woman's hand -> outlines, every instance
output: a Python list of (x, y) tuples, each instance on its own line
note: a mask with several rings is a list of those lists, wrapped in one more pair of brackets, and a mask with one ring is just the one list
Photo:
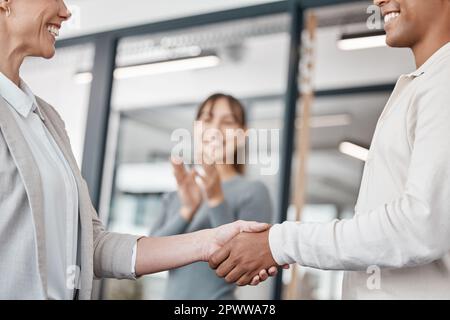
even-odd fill
[[(204, 245), (202, 257), (202, 261), (209, 262), (210, 257), (236, 236), (242, 232), (256, 233), (263, 232), (269, 229), (270, 225), (265, 223), (251, 222), (239, 220), (233, 223), (224, 225), (214, 229), (205, 230), (206, 238), (204, 241)], [(278, 271), (276, 265), (266, 270), (261, 270), (259, 274), (253, 278), (250, 285), (254, 286), (266, 280), (270, 276), (276, 276)], [(283, 266), (283, 268), (288, 268), (288, 266)]]
[(196, 213), (202, 202), (202, 192), (195, 180), (196, 174), (195, 170), (186, 171), (185, 167), (181, 160), (175, 159), (171, 159), (172, 164), (175, 178), (177, 182), (178, 188), (178, 194), (181, 202), (181, 206), (180, 213), (186, 220), (190, 221)]
[(216, 251), (220, 249), (226, 244), (239, 234), (243, 232), (253, 233), (257, 233), (265, 231), (269, 229), (270, 225), (266, 223), (263, 223), (238, 220), (238, 221), (228, 224), (223, 225), (219, 227), (212, 229), (204, 230), (205, 234), (204, 245), (203, 251), (202, 260), (208, 262), (210, 258)]
[(221, 180), (217, 169), (214, 164), (208, 164), (204, 163), (202, 166), (204, 172), (197, 172), (197, 176), (200, 178), (200, 181), (206, 195), (208, 204), (211, 207), (215, 207), (219, 205), (224, 201), (224, 197), (222, 189)]

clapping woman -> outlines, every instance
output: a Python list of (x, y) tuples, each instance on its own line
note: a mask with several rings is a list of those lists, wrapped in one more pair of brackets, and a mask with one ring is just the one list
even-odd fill
[[(167, 236), (181, 234), (219, 226), (239, 220), (246, 220), (270, 223), (272, 215), (272, 206), (269, 193), (265, 185), (258, 181), (253, 181), (244, 177), (244, 165), (238, 162), (238, 153), (243, 151), (244, 146), (234, 139), (226, 139), (227, 133), (236, 133), (227, 135), (238, 137), (240, 132), (245, 134), (247, 129), (245, 111), (241, 103), (234, 97), (223, 94), (215, 94), (206, 99), (199, 107), (196, 118), (196, 125), (202, 128), (200, 137), (202, 166), (189, 169), (177, 161), (173, 161), (174, 172), (178, 186), (177, 192), (167, 194), (164, 198), (163, 212), (160, 219), (155, 225), (152, 232), (152, 236)], [(165, 298), (170, 299), (235, 299), (235, 285), (229, 284), (223, 279), (218, 278), (214, 271), (204, 262), (199, 262), (194, 264), (170, 271)], [(223, 139), (219, 139), (214, 133), (220, 134)], [(225, 159), (232, 159), (231, 164)]]

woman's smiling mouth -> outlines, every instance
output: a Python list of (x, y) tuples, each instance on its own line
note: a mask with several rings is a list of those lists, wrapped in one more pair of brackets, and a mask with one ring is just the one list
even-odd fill
[(59, 29), (60, 27), (56, 25), (52, 24), (48, 24), (47, 26), (47, 30), (55, 39), (57, 39), (55, 38), (59, 36)]

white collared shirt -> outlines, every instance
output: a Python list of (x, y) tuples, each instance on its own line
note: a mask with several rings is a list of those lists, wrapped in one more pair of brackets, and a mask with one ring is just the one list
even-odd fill
[(354, 218), (322, 224), (286, 222), (271, 229), (269, 236), (271, 251), (278, 264), (297, 263), (301, 265), (323, 269), (346, 270), (343, 286), (343, 298), (354, 299), (450, 299), (450, 43), (447, 43), (416, 71), (408, 75), (402, 75), (378, 122), (365, 167)]
[(48, 285), (47, 289), (48, 299), (66, 300), (73, 299), (74, 291), (73, 284), (67, 281), (72, 279), (66, 277), (74, 274), (76, 264), (78, 229), (78, 192), (76, 182), (70, 167), (55, 141), (43, 123), (44, 119), (41, 114), (34, 95), (22, 80), (19, 88), (0, 72), (0, 94), (12, 108), (14, 116), (30, 148), (41, 177), (43, 192), (45, 227), (46, 261)]

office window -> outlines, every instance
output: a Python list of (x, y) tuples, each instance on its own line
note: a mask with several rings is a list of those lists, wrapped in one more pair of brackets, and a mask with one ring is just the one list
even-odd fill
[(65, 122), (67, 131), (70, 138), (73, 152), (80, 167), (82, 162), (85, 133), (90, 91), (90, 82), (81, 76), (83, 71), (91, 70), (94, 58), (95, 46), (90, 43), (81, 45), (66, 47), (58, 49), (54, 58), (50, 60), (45, 60), (41, 58), (28, 58), (22, 67), (21, 72), (21, 76), (30, 87), (34, 93), (52, 105), (59, 113)]
[[(274, 137), (267, 133), (268, 149), (266, 155), (273, 159), (273, 164), (256, 162), (247, 166), (245, 178), (262, 181), (269, 189), (273, 207), (273, 221), (278, 207), (280, 148), (279, 140), (282, 135), (290, 37), (289, 31), (290, 19), (286, 13), (268, 16), (208, 25), (158, 34), (126, 38), (119, 42), (112, 102), (112, 125), (109, 134), (110, 148), (107, 161), (113, 161), (111, 180), (113, 187), (107, 209), (109, 214), (108, 229), (116, 231), (149, 234), (153, 223), (161, 213), (160, 204), (162, 194), (177, 190), (168, 159), (176, 142), (171, 141), (171, 135), (177, 128), (191, 130), (199, 104), (212, 93), (221, 92), (232, 95), (241, 100), (247, 113), (249, 129), (274, 130)], [(104, 283), (104, 298), (124, 298), (161, 299), (164, 295), (167, 273), (143, 277), (134, 288), (132, 283), (109, 280)], [(237, 291), (238, 298), (270, 299), (273, 291), (273, 279), (257, 288), (244, 288)]]

